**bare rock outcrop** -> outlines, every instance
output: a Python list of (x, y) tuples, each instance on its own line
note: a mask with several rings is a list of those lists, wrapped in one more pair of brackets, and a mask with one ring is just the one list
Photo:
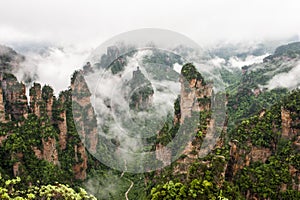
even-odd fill
[[(88, 154), (84, 146), (76, 136), (76, 134), (72, 128), (70, 133), (67, 127), (73, 123), (69, 121), (72, 113), (68, 112), (70, 109), (71, 98), (70, 91), (63, 91), (57, 100), (54, 94), (53, 90), (50, 86), (46, 85), (42, 87), (39, 83), (34, 83), (29, 92), (29, 103), (27, 100), (25, 84), (19, 83), (14, 75), (0, 72), (0, 119), (2, 123), (11, 122), (15, 122), (15, 126), (22, 126), (28, 118), (28, 114), (36, 116), (30, 116), (41, 126), (41, 133), (36, 137), (40, 139), (41, 146), (31, 146), (30, 148), (38, 159), (45, 160), (59, 167), (64, 159), (61, 158), (64, 154), (68, 147), (75, 151), (72, 158), (75, 162), (72, 167), (74, 172), (74, 178), (82, 180), (86, 178), (86, 174), (88, 158)], [(95, 152), (97, 147), (98, 138), (96, 132), (96, 125), (90, 128), (83, 129), (85, 138), (83, 138), (89, 142), (89, 149)], [(85, 113), (92, 122), (95, 122), (95, 115), (89, 97), (78, 98), (76, 102), (83, 106), (79, 109), (85, 109)], [(12, 165), (12, 171), (15, 176), (22, 174), (22, 165), (24, 161), (23, 152), (16, 152), (11, 156), (16, 160)], [(0, 136), (0, 144), (2, 144), (12, 133), (8, 133)], [(85, 123), (93, 124), (90, 120)], [(84, 86), (80, 89), (86, 89)]]
[(3, 122), (5, 121), (5, 109), (3, 97), (2, 87), (0, 85), (0, 121)]
[(88, 87), (83, 75), (81, 71), (75, 73), (73, 79), (71, 83), (72, 92), (73, 109), (73, 113), (78, 113), (74, 118), (75, 123), (79, 134), (83, 142), (88, 150), (92, 153), (96, 153), (97, 149), (98, 139), (96, 119), (96, 116), (90, 100), (91, 94)]
[(53, 138), (49, 138), (45, 139), (42, 139), (43, 149), (43, 159), (47, 160), (47, 161), (52, 163), (56, 165), (59, 165), (58, 154), (58, 152), (56, 146), (56, 140)]
[(61, 150), (62, 150), (66, 149), (67, 141), (67, 124), (66, 109), (64, 109), (65, 97), (62, 95), (61, 95), (58, 100), (59, 104), (57, 108), (56, 109), (58, 110), (59, 114), (59, 118), (57, 122), (58, 127), (59, 131), (59, 145)]
[(14, 75), (10, 74), (2, 73), (0, 75), (0, 79), (2, 90), (3, 96), (3, 100), (5, 103), (5, 112), (11, 120), (19, 120), (22, 118), (27, 118), (28, 112), (28, 105), (25, 86), (23, 83), (19, 83)]
[[(193, 115), (197, 116), (197, 121), (200, 114), (200, 112), (206, 112), (210, 111), (211, 107), (212, 86), (204, 82), (204, 80), (199, 72), (197, 72), (194, 66), (190, 64), (188, 64), (181, 70), (186, 71), (184, 70), (191, 71), (181, 75), (180, 80), (181, 85), (180, 100), (179, 99), (180, 107), (180, 113), (175, 114), (174, 119), (174, 123), (180, 123), (181, 126), (191, 123), (198, 123), (188, 127), (189, 130), (184, 130), (176, 134), (193, 134), (192, 140), (188, 142), (183, 148), (182, 153), (181, 151), (182, 156), (177, 160), (174, 169), (174, 174), (187, 174), (189, 166), (199, 158), (199, 154), (201, 150), (202, 140), (200, 137), (195, 137), (197, 132), (201, 130), (203, 137), (214, 137), (211, 135), (207, 134), (209, 129), (211, 129), (214, 124), (213, 120), (209, 116), (201, 122), (191, 120)], [(167, 151), (163, 145), (160, 144), (155, 147), (159, 152), (156, 157), (159, 159), (171, 160), (171, 156), (167, 153), (163, 156), (161, 155), (163, 151)], [(204, 125), (200, 128), (200, 124)]]
[(169, 166), (171, 163), (171, 158), (172, 154), (170, 149), (166, 147), (161, 144), (157, 144), (156, 147), (156, 152), (155, 150), (156, 155), (156, 159), (161, 161), (163, 164), (163, 166)]
[(281, 112), (282, 128), (282, 137), (288, 139), (291, 137), (291, 123), (292, 119), (291, 118), (290, 113), (289, 111), (284, 109), (285, 108), (281, 108)]
[(83, 180), (86, 179), (87, 162), (88, 160), (87, 154), (85, 148), (82, 144), (79, 144), (74, 146), (75, 155), (75, 159), (76, 163), (77, 164), (73, 165), (73, 169), (75, 176), (76, 180), (77, 179)]
[(40, 108), (42, 101), (42, 96), (41, 85), (38, 83), (34, 83), (34, 84), (30, 89), (29, 96), (30, 94), (30, 109), (32, 113), (39, 117), (41, 116), (41, 112)]
[[(180, 101), (181, 115), (180, 123), (182, 124), (184, 121), (186, 117), (191, 117), (192, 112), (194, 111), (199, 112), (205, 110), (209, 110), (210, 108), (210, 98), (212, 94), (212, 87), (211, 85), (203, 84), (203, 80), (192, 79), (189, 83), (188, 87), (187, 87), (185, 82), (186, 82), (185, 78), (181, 77), (180, 81), (181, 83), (181, 91), (180, 95), (181, 99)], [(203, 99), (207, 100), (206, 102), (202, 101)]]

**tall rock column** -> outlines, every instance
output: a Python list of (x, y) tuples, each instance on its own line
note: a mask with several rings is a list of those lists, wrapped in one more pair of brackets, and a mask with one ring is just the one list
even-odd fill
[(20, 120), (23, 118), (27, 118), (28, 112), (28, 104), (26, 94), (26, 89), (24, 84), (23, 83), (19, 83), (14, 75), (10, 74), (7, 74), (3, 73), (5, 74), (1, 74), (2, 81), (1, 82), (3, 95), (3, 99), (5, 102), (5, 111), (9, 116), (12, 120)]
[(43, 85), (42, 92), (42, 99), (43, 99), (45, 103), (45, 108), (44, 106), (45, 112), (46, 113), (43, 113), (47, 115), (49, 119), (52, 119), (52, 111), (54, 99), (53, 89), (49, 86), (45, 85), (44, 87)]
[(57, 108), (59, 113), (58, 115), (59, 118), (57, 122), (58, 127), (60, 132), (59, 135), (59, 145), (61, 150), (62, 150), (66, 149), (67, 141), (67, 126), (66, 109), (64, 107), (65, 101), (66, 101), (64, 96), (62, 95), (61, 95), (58, 100), (58, 104), (59, 104)]
[(41, 107), (42, 96), (41, 85), (37, 83), (34, 83), (34, 84), (30, 89), (29, 93), (30, 97), (30, 109), (32, 113), (39, 117), (41, 116), (40, 105)]
[(182, 69), (182, 74), (180, 79), (181, 85), (180, 103), (181, 115), (180, 123), (182, 124), (184, 121), (186, 117), (191, 117), (193, 111), (198, 112), (205, 110), (209, 110), (210, 108), (210, 98), (212, 94), (212, 86), (208, 84), (206, 84), (202, 76), (201, 75), (192, 64), (186, 64)]
[(86, 147), (92, 154), (96, 153), (97, 149), (98, 139), (97, 128), (97, 124), (95, 112), (92, 106), (90, 96), (91, 98), (91, 94), (88, 87), (83, 75), (82, 70), (74, 73), (71, 83), (72, 93), (73, 114), (76, 113), (74, 116), (74, 121), (76, 125), (77, 130), (82, 139), (82, 140)]
[(0, 120), (1, 122), (5, 122), (5, 108), (4, 104), (3, 97), (2, 87), (0, 85)]

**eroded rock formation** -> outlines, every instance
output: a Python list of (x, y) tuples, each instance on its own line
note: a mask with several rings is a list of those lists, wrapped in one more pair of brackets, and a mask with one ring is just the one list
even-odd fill
[[(41, 126), (40, 146), (31, 146), (31, 150), (38, 159), (43, 159), (60, 167), (61, 161), (65, 151), (69, 152), (68, 148), (72, 148), (75, 156), (71, 159), (75, 160), (72, 168), (74, 172), (74, 178), (82, 180), (86, 178), (86, 173), (88, 158), (85, 148), (82, 142), (75, 140), (74, 129), (69, 134), (67, 119), (69, 114), (69, 120), (72, 119), (71, 113), (67, 113), (68, 106), (70, 107), (71, 103), (70, 92), (66, 91), (61, 94), (58, 99), (54, 96), (53, 89), (48, 85), (41, 87), (40, 83), (34, 83), (29, 92), (29, 103), (27, 100), (25, 84), (19, 83), (13, 75), (4, 73), (0, 73), (0, 119), (2, 123), (15, 123), (15, 126), (21, 126), (26, 121), (28, 114), (36, 116)], [(22, 174), (20, 167), (23, 163), (21, 152), (15, 154), (16, 161), (13, 165), (13, 172), (14, 176)], [(96, 149), (97, 140), (92, 139), (90, 135), (87, 134), (91, 142), (91, 148)], [(0, 140), (0, 145), (6, 140), (11, 133), (7, 133), (7, 135), (1, 135)], [(54, 136), (58, 133), (58, 137)], [(69, 142), (73, 145), (68, 145)], [(89, 112), (90, 115), (94, 113)], [(58, 127), (56, 129), (52, 127)]]

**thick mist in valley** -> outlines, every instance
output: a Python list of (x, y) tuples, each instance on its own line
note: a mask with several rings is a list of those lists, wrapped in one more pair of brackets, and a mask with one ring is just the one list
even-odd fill
[(31, 0), (23, 1), (0, 1), (0, 164), (0, 195), (27, 195), (26, 198), (34, 199), (46, 194), (55, 198), (66, 198), (65, 194), (81, 199), (89, 193), (100, 199), (192, 199), (273, 199), (278, 196), (282, 199), (300, 199), (300, 168), (299, 164), (300, 138), (299, 92), (300, 86), (300, 2), (295, 0), (279, 1), (240, 0), (182, 1), (164, 0), (141, 1), (57, 0), (48, 1)]

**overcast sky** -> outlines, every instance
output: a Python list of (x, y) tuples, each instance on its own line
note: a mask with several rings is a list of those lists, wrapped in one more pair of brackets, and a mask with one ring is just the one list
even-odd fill
[[(0, 43), (11, 47), (28, 57), (17, 78), (22, 81), (22, 72), (34, 72), (38, 74), (38, 82), (52, 85), (57, 93), (68, 87), (71, 75), (75, 69), (81, 68), (86, 61), (92, 50), (114, 36), (125, 32), (143, 28), (155, 28), (166, 29), (180, 33), (195, 41), (201, 46), (218, 42), (222, 40), (236, 41), (240, 42), (267, 39), (279, 39), (300, 34), (300, 0), (287, 0), (283, 1), (271, 0), (166, 0), (109, 0), (105, 1), (97, 0), (0, 0)], [(56, 46), (50, 49), (49, 54), (45, 57), (24, 51), (24, 47), (32, 49), (34, 45), (45, 45)]]
[(121, 0), (120, 1), (112, 0), (103, 1), (95, 0), (0, 0), (0, 43), (5, 44), (9, 44), (19, 42), (42, 42), (69, 43), (67, 44), (78, 43), (85, 44), (94, 47), (98, 46), (102, 42), (119, 33), (141, 28), (160, 28), (167, 29), (181, 33), (189, 37), (199, 43), (211, 43), (221, 39), (238, 40), (244, 40), (282, 37), (294, 35), (300, 33), (300, 1), (296, 0), (287, 0), (283, 1), (269, 0), (253, 0), (249, 1), (239, 0)]

